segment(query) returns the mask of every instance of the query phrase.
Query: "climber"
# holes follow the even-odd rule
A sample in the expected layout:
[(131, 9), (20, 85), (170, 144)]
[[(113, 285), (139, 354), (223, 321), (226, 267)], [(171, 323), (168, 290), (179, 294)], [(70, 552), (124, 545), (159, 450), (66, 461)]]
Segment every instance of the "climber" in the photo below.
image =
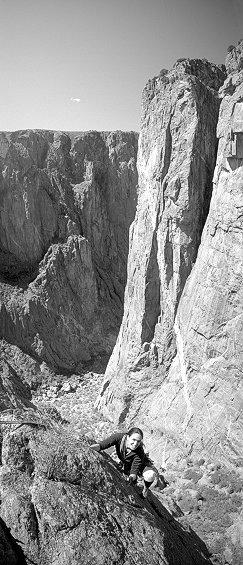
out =
[(115, 433), (98, 443), (93, 444), (89, 447), (96, 451), (101, 451), (107, 449), (112, 446), (116, 446), (116, 452), (119, 459), (123, 465), (123, 472), (128, 478), (130, 484), (136, 485), (138, 476), (142, 476), (144, 481), (142, 496), (143, 498), (147, 497), (148, 490), (156, 478), (156, 472), (151, 467), (151, 463), (152, 463), (145, 453), (142, 445), (143, 439), (143, 431), (139, 428), (135, 427), (130, 429), (127, 433), (121, 432)]

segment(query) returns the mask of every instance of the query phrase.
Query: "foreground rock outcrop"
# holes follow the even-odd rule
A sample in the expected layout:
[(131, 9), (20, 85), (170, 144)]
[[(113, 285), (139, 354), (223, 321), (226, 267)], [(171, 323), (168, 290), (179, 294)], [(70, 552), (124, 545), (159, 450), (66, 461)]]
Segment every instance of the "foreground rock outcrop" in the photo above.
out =
[(65, 565), (118, 563), (126, 565), (151, 563), (152, 564), (205, 565), (210, 563), (205, 547), (194, 534), (183, 529), (161, 505), (142, 501), (137, 491), (127, 485), (119, 472), (109, 459), (91, 451), (85, 439), (77, 441), (63, 430), (45, 428), (45, 420), (42, 421), (43, 426), (37, 430), (23, 424), (5, 433), (2, 451), (3, 465), (0, 472), (1, 508), (1, 516), (5, 523), (11, 530), (11, 534), (20, 543), (28, 565), (33, 562), (37, 565), (53, 565), (59, 563)]
[[(149, 430), (148, 441), (158, 463), (163, 465), (177, 453), (210, 455), (238, 465), (242, 451), (242, 364), (243, 244), (243, 204), (242, 195), (243, 173), (243, 99), (242, 42), (227, 58), (226, 65), (229, 73), (223, 85), (224, 71), (205, 62), (185, 61), (177, 63), (170, 73), (165, 72), (148, 84), (144, 92), (142, 131), (139, 143), (138, 163), (140, 192), (136, 217), (132, 230), (123, 321), (118, 339), (107, 369), (104, 385), (99, 400), (99, 406), (117, 421), (138, 422)], [(214, 153), (216, 149), (216, 124), (219, 142), (216, 168), (214, 172)], [(221, 103), (218, 125), (219, 90)]]
[(137, 172), (136, 168), (137, 134), (124, 132), (105, 133), (91, 132), (79, 134), (42, 131), (22, 131), (0, 134), (0, 196), (1, 200), (0, 225), (0, 337), (19, 348), (39, 361), (45, 361), (52, 367), (70, 371), (95, 357), (110, 353), (115, 342), (122, 316), (128, 246), (129, 227), (134, 217), (137, 197)]
[(23, 554), (21, 548), (17, 544), (13, 537), (11, 535), (9, 529), (0, 517), (0, 557), (1, 565), (27, 565)]

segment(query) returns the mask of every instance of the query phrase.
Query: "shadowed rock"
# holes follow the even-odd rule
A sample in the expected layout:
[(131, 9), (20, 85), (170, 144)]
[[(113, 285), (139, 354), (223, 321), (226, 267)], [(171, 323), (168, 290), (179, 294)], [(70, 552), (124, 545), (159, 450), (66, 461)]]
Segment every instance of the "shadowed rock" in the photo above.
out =
[(10, 531), (7, 527), (3, 520), (0, 517), (0, 559), (1, 565), (28, 565), (25, 559), (21, 549), (17, 544), (13, 537), (11, 536)]

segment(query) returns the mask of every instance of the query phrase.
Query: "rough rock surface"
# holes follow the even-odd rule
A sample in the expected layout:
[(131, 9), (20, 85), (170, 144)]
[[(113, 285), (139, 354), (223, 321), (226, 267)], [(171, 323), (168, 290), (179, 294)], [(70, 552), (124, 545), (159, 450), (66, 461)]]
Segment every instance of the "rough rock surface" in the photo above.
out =
[(110, 460), (90, 450), (87, 442), (83, 439), (78, 442), (69, 436), (62, 430), (56, 431), (44, 430), (34, 431), (28, 426), (24, 425), (5, 435), (2, 452), (3, 465), (0, 472), (1, 503), (1, 517), (11, 529), (11, 533), (21, 544), (28, 565), (33, 562), (39, 565), (66, 565), (118, 563), (123, 565), (142, 564), (206, 565), (210, 563), (204, 546), (193, 532), (185, 531), (152, 495), (150, 502), (144, 502), (134, 488), (128, 486)]
[[(143, 94), (142, 126), (138, 152), (139, 196), (136, 216), (131, 232), (128, 272), (123, 321), (116, 345), (107, 368), (103, 390), (100, 395), (99, 406), (108, 411), (121, 423), (128, 416), (129, 421), (145, 421), (156, 439), (155, 446), (157, 458), (162, 457), (164, 442), (160, 453), (156, 450), (161, 443), (161, 435), (165, 430), (169, 435), (176, 436), (178, 429), (179, 412), (185, 420), (185, 399), (184, 366), (180, 367), (180, 359), (184, 351), (176, 312), (181, 301), (184, 287), (196, 260), (203, 227), (207, 216), (210, 202), (217, 144), (216, 133), (219, 105), (218, 91), (225, 77), (224, 69), (211, 64), (206, 61), (179, 60), (170, 72), (161, 71), (160, 76), (148, 83)], [(170, 366), (176, 367), (172, 378), (167, 378)], [(176, 411), (178, 421), (174, 421)]]
[(229, 74), (241, 71), (243, 68), (243, 40), (239, 41), (237, 46), (233, 46), (233, 45), (228, 48), (228, 53), (226, 59), (226, 69), (228, 74)]
[(189, 448), (198, 450), (202, 453), (210, 452), (221, 460), (234, 463), (242, 456), (243, 442), (242, 430), (243, 424), (242, 404), (243, 400), (242, 379), (243, 355), (243, 211), (243, 69), (225, 81), (220, 93), (222, 98), (217, 131), (219, 139), (217, 162), (214, 177), (214, 188), (208, 218), (204, 229), (196, 263), (185, 287), (175, 322), (177, 330), (177, 354), (171, 366), (168, 380), (160, 389), (151, 407), (151, 414), (158, 424), (161, 419), (161, 402), (163, 402), (163, 415), (169, 425), (182, 430)]
[(45, 381), (49, 381), (49, 384), (55, 376), (55, 372), (51, 370), (45, 362), (41, 362), (25, 353), (17, 346), (9, 343), (3, 339), (0, 342), (0, 360), (9, 365), (18, 375), (19, 380), (30, 388), (32, 392)]
[[(150, 428), (149, 441), (157, 461), (163, 464), (174, 456), (174, 448), (187, 454), (212, 454), (220, 460), (237, 465), (242, 452), (242, 406), (243, 322), (242, 317), (243, 289), (243, 201), (242, 196), (243, 174), (243, 72), (241, 65), (243, 42), (231, 53), (231, 61), (228, 65), (229, 74), (220, 90), (221, 103), (217, 131), (219, 140), (217, 161), (214, 173), (212, 198), (199, 249), (197, 249), (200, 239), (198, 214), (204, 215), (201, 184), (202, 170), (195, 168), (193, 178), (199, 170), (198, 182), (192, 183), (189, 197), (184, 191), (184, 208), (181, 204), (174, 216), (166, 214), (167, 198), (152, 207), (148, 202), (147, 191), (154, 195), (149, 163), (142, 168), (143, 147), (151, 119), (155, 120), (156, 113), (147, 112), (147, 123), (141, 136), (139, 154), (139, 173), (141, 192), (131, 243), (124, 317), (119, 337), (108, 367), (100, 404), (121, 419), (126, 418), (144, 423)], [(170, 158), (166, 184), (175, 186), (175, 171), (170, 169), (174, 162)], [(190, 132), (193, 122), (191, 118), (185, 133), (187, 150), (190, 151)], [(143, 263), (135, 260), (140, 245), (143, 250)], [(158, 138), (150, 137), (150, 156)], [(164, 104), (157, 117), (166, 114), (166, 99), (163, 95)], [(198, 142), (197, 149), (204, 165), (206, 160)], [(188, 162), (185, 155), (179, 172), (184, 171)], [(190, 152), (190, 176), (192, 171), (194, 152)], [(191, 222), (183, 223), (183, 209)], [(117, 392), (119, 378), (121, 383), (121, 393)], [(147, 184), (142, 180), (147, 173)], [(173, 210), (175, 203), (168, 203)], [(133, 389), (137, 393), (133, 401)], [(179, 199), (183, 194), (180, 187)], [(208, 121), (203, 120), (204, 128)]]
[(133, 133), (114, 132), (110, 133), (87, 132), (82, 134), (41, 131), (21, 131), (0, 134), (0, 291), (0, 336), (40, 361), (45, 361), (53, 367), (69, 370), (99, 355), (110, 353), (116, 339), (123, 310), (123, 298), (125, 285), (129, 227), (134, 217), (136, 205), (137, 172), (136, 167), (137, 135)]
[[(151, 489), (153, 496), (149, 496), (149, 502), (155, 506), (161, 503), (166, 510), (177, 520), (188, 529), (192, 528), (207, 547), (214, 565), (224, 565), (225, 561), (231, 565), (242, 565), (243, 559), (242, 515), (243, 509), (243, 468), (238, 467), (235, 472), (219, 464), (212, 453), (207, 460), (201, 457), (193, 463), (190, 457), (184, 458), (180, 456), (173, 464), (168, 465), (167, 471), (159, 469), (159, 480)], [(64, 427), (73, 439), (85, 435), (88, 440), (93, 442), (108, 436), (115, 429), (111, 421), (106, 421), (94, 408), (95, 401), (102, 381), (102, 375), (97, 375), (92, 372), (81, 377), (75, 375), (64, 382), (62, 387), (57, 375), (51, 386), (50, 379), (37, 392), (33, 400), (43, 412), (44, 405), (49, 415), (53, 408), (58, 408), (63, 418), (71, 422)], [(37, 424), (37, 415), (35, 414), (35, 420)], [(120, 431), (125, 431), (123, 426)], [(238, 475), (241, 469), (241, 477)]]
[(4, 521), (0, 517), (0, 559), (1, 565), (27, 565), (23, 554), (21, 548), (17, 544), (13, 537), (11, 535)]
[(31, 402), (31, 392), (29, 388), (25, 385), (24, 385), (19, 376), (10, 364), (6, 361), (0, 359), (0, 416), (3, 411), (17, 408), (21, 409), (33, 407), (33, 405)]

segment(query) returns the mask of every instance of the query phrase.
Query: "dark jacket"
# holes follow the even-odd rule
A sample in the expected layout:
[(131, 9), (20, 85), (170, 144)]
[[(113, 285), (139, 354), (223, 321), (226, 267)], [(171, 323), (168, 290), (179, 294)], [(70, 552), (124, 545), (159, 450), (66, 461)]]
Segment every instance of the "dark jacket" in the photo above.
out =
[(126, 434), (117, 432), (113, 434), (99, 443), (100, 447), (100, 451), (106, 449), (112, 446), (115, 446), (117, 455), (120, 460), (124, 465), (124, 473), (127, 475), (133, 474), (135, 475), (140, 474), (144, 466), (145, 458), (145, 454), (142, 446), (140, 444), (136, 450), (132, 451), (126, 452), (125, 448)]

